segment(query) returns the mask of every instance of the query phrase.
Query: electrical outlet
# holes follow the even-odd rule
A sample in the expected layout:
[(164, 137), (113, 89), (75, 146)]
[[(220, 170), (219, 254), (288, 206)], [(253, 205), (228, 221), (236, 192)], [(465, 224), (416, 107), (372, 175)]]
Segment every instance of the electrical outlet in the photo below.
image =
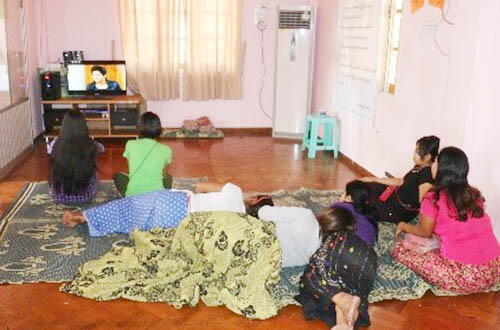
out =
[(255, 10), (255, 13), (254, 24), (258, 25), (261, 22), (265, 22), (266, 18), (266, 7), (264, 6), (260, 6), (262, 7), (257, 7), (253, 10)]

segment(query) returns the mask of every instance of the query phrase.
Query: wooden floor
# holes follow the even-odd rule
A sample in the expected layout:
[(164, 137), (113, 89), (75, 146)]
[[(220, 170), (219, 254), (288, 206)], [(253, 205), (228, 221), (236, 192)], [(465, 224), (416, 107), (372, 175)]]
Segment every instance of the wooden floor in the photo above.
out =
[[(58, 292), (59, 284), (38, 283), (18, 285), (0, 285), (0, 329), (219, 329), (327, 329), (323, 323), (316, 321), (305, 321), (300, 308), (295, 306), (286, 307), (274, 318), (263, 321), (251, 321), (237, 315), (222, 307), (208, 308), (201, 303), (194, 308), (186, 307), (179, 310), (162, 303), (140, 303), (123, 300), (107, 302), (98, 302)], [(298, 143), (273, 139), (267, 136), (243, 136), (234, 135), (218, 140), (166, 140), (173, 150), (173, 162), (169, 172), (175, 177), (196, 177), (207, 176), (210, 181), (222, 183), (230, 181), (239, 185), (246, 191), (269, 191), (283, 188), (294, 189), (304, 187), (319, 189), (341, 189), (348, 181), (366, 174), (346, 159), (334, 160), (331, 153), (318, 153), (316, 159), (308, 159)], [(389, 301), (372, 304), (370, 310), (372, 325), (369, 329), (500, 329), (500, 293), (494, 293), (455, 297), (437, 297), (428, 293), (424, 298), (407, 302)], [(0, 211), (4, 210), (15, 197), (24, 182), (47, 180), (50, 164), (44, 149), (44, 144), (40, 143), (26, 160), (0, 182)], [(106, 152), (99, 160), (100, 178), (110, 179), (113, 172), (126, 170), (126, 163), (122, 156), (124, 141), (105, 142)]]

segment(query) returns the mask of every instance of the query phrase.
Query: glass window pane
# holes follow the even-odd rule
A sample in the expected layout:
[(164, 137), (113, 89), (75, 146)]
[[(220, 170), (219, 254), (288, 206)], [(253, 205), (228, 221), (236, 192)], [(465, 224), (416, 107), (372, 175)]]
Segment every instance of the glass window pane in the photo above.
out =
[(403, 0), (393, 0), (395, 1), (394, 8), (397, 10), (402, 10), (403, 4)]
[(402, 15), (399, 13), (395, 15), (393, 22), (392, 34), (391, 38), (392, 48), (397, 48), (399, 47), (400, 33), (401, 25), (401, 21)]
[(389, 84), (395, 84), (396, 75), (397, 69), (398, 51), (397, 51), (392, 50), (389, 57), (388, 72), (387, 78)]
[(15, 103), (27, 97), (26, 83), (25, 78), (25, 73), (23, 35), (22, 9), (20, 6), (20, 1), (6, 1), (6, 23), (5, 27), (8, 53), (7, 51), (7, 55), (11, 95), (11, 102)]

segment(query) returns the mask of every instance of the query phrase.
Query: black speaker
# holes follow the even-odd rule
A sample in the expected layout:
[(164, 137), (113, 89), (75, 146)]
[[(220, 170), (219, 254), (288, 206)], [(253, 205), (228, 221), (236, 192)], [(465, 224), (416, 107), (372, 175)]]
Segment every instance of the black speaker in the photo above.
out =
[(47, 71), (42, 73), (40, 77), (41, 81), (41, 92), (43, 100), (55, 100), (60, 98), (61, 94), (60, 81), (61, 81), (60, 72), (52, 71)]

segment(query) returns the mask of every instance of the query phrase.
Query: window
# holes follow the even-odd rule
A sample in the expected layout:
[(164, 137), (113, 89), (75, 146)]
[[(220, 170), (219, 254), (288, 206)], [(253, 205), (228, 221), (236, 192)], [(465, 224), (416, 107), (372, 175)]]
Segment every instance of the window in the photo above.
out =
[(26, 79), (24, 29), (24, 13), (21, 0), (0, 0), (0, 109), (4, 108), (12, 104), (17, 103), (27, 97)]
[(387, 11), (388, 13), (388, 22), (387, 45), (385, 56), (385, 60), (384, 81), (383, 90), (391, 94), (395, 93), (398, 60), (399, 54), (403, 8), (403, 0), (389, 0)]
[[(127, 69), (133, 83), (131, 87), (142, 94), (146, 99), (159, 100), (178, 98), (182, 90), (182, 100), (233, 99), (242, 98), (242, 65), (241, 20), (243, 0), (166, 0), (158, 1), (122, 0), (118, 2), (120, 17), (120, 24), (124, 57), (127, 62)], [(179, 83), (180, 73), (183, 77)]]

